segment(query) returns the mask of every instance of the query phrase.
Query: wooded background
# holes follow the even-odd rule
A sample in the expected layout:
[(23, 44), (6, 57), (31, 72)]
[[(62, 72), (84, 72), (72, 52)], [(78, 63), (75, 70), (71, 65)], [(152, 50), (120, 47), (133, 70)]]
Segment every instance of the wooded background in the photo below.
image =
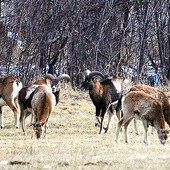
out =
[(170, 78), (170, 0), (0, 0), (0, 67), (0, 74), (14, 74), (20, 77), (26, 85), (31, 79), (44, 74), (49, 73), (56, 75), (63, 73), (67, 73), (71, 76), (73, 85), (79, 85), (82, 74), (86, 69), (101, 71), (104, 74), (113, 74), (117, 76), (124, 77), (131, 76), (134, 81), (146, 81), (153, 70), (156, 69), (161, 79), (162, 83), (167, 82)]

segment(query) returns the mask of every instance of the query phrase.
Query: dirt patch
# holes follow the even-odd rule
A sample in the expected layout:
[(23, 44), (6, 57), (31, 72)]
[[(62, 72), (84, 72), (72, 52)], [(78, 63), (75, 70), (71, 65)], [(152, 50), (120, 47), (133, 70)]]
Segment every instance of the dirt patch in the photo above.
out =
[(89, 166), (93, 165), (98, 166), (111, 165), (113, 165), (107, 162), (99, 161), (96, 162), (89, 162), (84, 164), (84, 166)]

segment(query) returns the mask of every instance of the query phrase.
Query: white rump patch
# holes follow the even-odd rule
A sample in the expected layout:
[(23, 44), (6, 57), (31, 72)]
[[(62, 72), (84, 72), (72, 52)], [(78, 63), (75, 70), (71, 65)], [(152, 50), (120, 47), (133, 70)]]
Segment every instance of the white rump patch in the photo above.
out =
[(126, 79), (122, 82), (126, 84), (128, 84), (132, 82), (128, 79)]
[(22, 88), (22, 83), (20, 81), (18, 85), (17, 83), (16, 80), (13, 84), (13, 92), (11, 93), (11, 97), (12, 95), (15, 99), (16, 95), (17, 97), (19, 92)]
[(122, 86), (120, 81), (112, 81), (112, 82), (114, 85), (117, 91), (117, 93), (120, 93), (122, 90)]
[(25, 99), (28, 99), (30, 96), (36, 89), (39, 85), (33, 85), (29, 87), (28, 86), (26, 94)]

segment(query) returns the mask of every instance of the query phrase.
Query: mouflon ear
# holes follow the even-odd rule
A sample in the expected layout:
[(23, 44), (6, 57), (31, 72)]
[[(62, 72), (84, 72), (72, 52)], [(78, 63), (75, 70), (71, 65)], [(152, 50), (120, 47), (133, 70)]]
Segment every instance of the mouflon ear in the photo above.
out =
[(51, 87), (52, 81), (51, 80), (47, 78), (46, 80), (45, 78), (46, 84), (50, 87)]

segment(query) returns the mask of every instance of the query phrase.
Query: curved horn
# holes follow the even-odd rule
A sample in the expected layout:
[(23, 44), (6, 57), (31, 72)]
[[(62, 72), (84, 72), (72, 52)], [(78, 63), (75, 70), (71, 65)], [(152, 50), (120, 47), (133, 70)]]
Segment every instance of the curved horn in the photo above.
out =
[(54, 80), (57, 78), (55, 77), (51, 74), (46, 74), (45, 77), (45, 79)]
[(61, 74), (61, 75), (54, 79), (58, 82), (62, 80), (66, 80), (68, 83), (70, 80), (70, 76), (67, 74)]
[(88, 74), (90, 75), (87, 75), (89, 79), (90, 79), (95, 76), (97, 75), (103, 78), (104, 78), (104, 76), (101, 72), (97, 71), (93, 71)]

